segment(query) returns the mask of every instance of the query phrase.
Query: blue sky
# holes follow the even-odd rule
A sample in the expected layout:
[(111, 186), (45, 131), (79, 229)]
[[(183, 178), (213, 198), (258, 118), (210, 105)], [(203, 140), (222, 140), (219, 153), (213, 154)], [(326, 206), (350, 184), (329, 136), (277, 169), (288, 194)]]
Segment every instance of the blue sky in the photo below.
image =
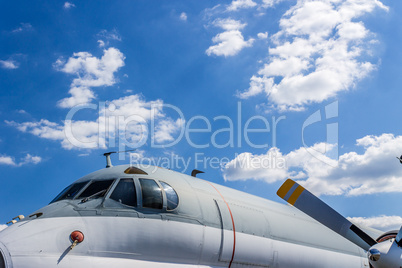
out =
[[(324, 0), (320, 1), (254, 0), (228, 1), (119, 1), (83, 2), (43, 1), (39, 3), (30, 1), (3, 2), (0, 19), (0, 173), (0, 224), (19, 214), (27, 214), (45, 205), (66, 186), (80, 177), (105, 166), (103, 153), (107, 151), (137, 149), (131, 161), (147, 161), (186, 173), (196, 168), (206, 171), (199, 177), (280, 202), (275, 192), (287, 177), (300, 182), (343, 214), (361, 223), (386, 230), (401, 225), (402, 219), (395, 206), (402, 196), (402, 167), (395, 158), (402, 153), (402, 128), (399, 118), (400, 101), (402, 97), (400, 69), (401, 17), (402, 5), (399, 1), (381, 0)], [(131, 163), (130, 154), (113, 155), (114, 165)]]

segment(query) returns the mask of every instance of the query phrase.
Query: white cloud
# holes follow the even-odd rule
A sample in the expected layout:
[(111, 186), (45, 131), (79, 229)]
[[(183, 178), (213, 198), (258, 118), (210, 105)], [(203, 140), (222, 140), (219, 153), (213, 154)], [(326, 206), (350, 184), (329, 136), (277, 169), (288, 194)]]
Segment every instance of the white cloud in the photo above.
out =
[[(402, 136), (395, 136), (391, 134), (383, 134), (379, 136), (368, 136), (357, 140), (357, 146), (364, 149), (364, 153), (351, 152), (340, 155), (337, 161), (326, 156), (335, 147), (329, 144), (319, 143), (306, 149), (302, 147), (286, 154), (281, 153), (278, 148), (271, 148), (266, 154), (256, 155), (249, 153), (240, 154), (222, 169), (225, 180), (262, 180), (269, 183), (282, 180), (288, 177), (295, 179), (312, 192), (318, 195), (344, 195), (353, 196), (391, 192), (402, 192), (402, 168), (395, 158), (402, 150)], [(316, 158), (310, 152), (313, 151), (321, 152), (320, 157)]]
[(98, 46), (101, 48), (105, 47), (105, 42), (102, 40), (98, 40), (97, 43), (98, 41)]
[(224, 32), (218, 34), (212, 39), (213, 43), (218, 43), (215, 45), (209, 47), (206, 51), (206, 53), (209, 57), (213, 54), (217, 56), (233, 56), (239, 53), (243, 48), (252, 46), (254, 39), (250, 38), (249, 40), (245, 41), (243, 36), (240, 30), (248, 24), (244, 24), (239, 21), (231, 19), (218, 19), (213, 22), (214, 26), (222, 28)]
[(108, 47), (111, 41), (122, 41), (122, 38), (116, 29), (111, 30), (109, 31), (105, 29), (102, 29), (96, 36), (100, 39), (96, 42), (98, 42), (98, 46), (101, 48)]
[(80, 75), (73, 82), (73, 86), (85, 86), (89, 87), (110, 86), (115, 83), (114, 72), (115, 72), (124, 65), (124, 56), (118, 49), (111, 47), (104, 51), (104, 55), (100, 59), (87, 52), (74, 53), (73, 57), (70, 57), (60, 71), (71, 74)]
[(222, 28), (224, 30), (229, 31), (236, 30), (240, 30), (244, 28), (244, 27), (248, 25), (245, 23), (241, 23), (241, 21), (236, 20), (228, 18), (229, 19), (218, 19), (213, 22), (213, 24), (214, 26)]
[(102, 29), (97, 35), (97, 36), (106, 40), (122, 41), (122, 39), (120, 35), (116, 29), (109, 31), (105, 29)]
[(57, 70), (70, 74), (74, 74), (78, 77), (73, 80), (69, 92), (72, 96), (59, 101), (58, 105), (63, 108), (70, 108), (80, 104), (86, 104), (96, 97), (94, 93), (90, 88), (93, 87), (110, 86), (116, 83), (114, 75), (115, 72), (124, 65), (124, 55), (116, 48), (111, 47), (104, 50), (104, 55), (100, 59), (87, 52), (74, 53), (65, 63), (62, 59), (58, 59), (54, 65)]
[(91, 102), (95, 97), (94, 92), (88, 88), (86, 87), (73, 87), (68, 91), (71, 95), (71, 97), (62, 99), (58, 102), (58, 106), (62, 108), (70, 108), (79, 105), (84, 105)]
[(155, 131), (154, 138), (157, 143), (162, 143), (168, 141), (172, 141), (175, 139), (172, 135), (176, 133), (183, 127), (185, 123), (183, 119), (179, 118), (175, 121), (173, 119), (169, 118), (167, 119), (161, 120), (155, 128)]
[(231, 3), (227, 8), (228, 11), (237, 11), (241, 9), (247, 8), (251, 8), (256, 6), (257, 4), (251, 0), (235, 0), (231, 2)]
[(257, 37), (260, 39), (267, 39), (268, 37), (268, 32), (264, 32), (264, 33), (261, 32), (257, 34)]
[(33, 156), (29, 154), (25, 154), (27, 155), (21, 159), (19, 163), (15, 162), (14, 158), (6, 155), (0, 156), (0, 165), (6, 165), (19, 167), (28, 164), (37, 164), (41, 162), (42, 160), (42, 158), (38, 156)]
[(8, 227), (8, 226), (4, 224), (0, 224), (0, 231), (1, 231)]
[(25, 31), (29, 31), (33, 30), (33, 26), (29, 23), (20, 23), (20, 26), (16, 28), (13, 31), (12, 29), (12, 33), (19, 33)]
[(0, 156), (0, 164), (5, 165), (9, 165), (14, 166), (16, 165), (13, 158), (9, 156)]
[(76, 4), (74, 4), (70, 2), (65, 2), (63, 6), (64, 9), (69, 9), (77, 6), (74, 5)]
[(20, 66), (19, 65), (16, 61), (9, 59), (7, 60), (0, 60), (0, 66), (5, 69), (16, 69)]
[(373, 228), (382, 230), (385, 232), (393, 230), (398, 230), (401, 228), (402, 222), (402, 217), (398, 216), (389, 216), (381, 215), (383, 216), (373, 217), (348, 217), (347, 219), (356, 224)]
[(237, 157), (225, 165), (223, 170), (224, 174), (224, 179), (230, 181), (242, 180), (241, 181), (250, 179), (257, 180), (263, 180), (268, 183), (272, 183), (279, 180), (282, 180), (288, 176), (288, 171), (285, 165), (284, 157), (281, 153), (278, 148), (270, 148), (266, 154), (260, 155), (254, 155), (251, 153), (244, 153), (237, 155)]
[[(375, 67), (371, 62), (365, 59), (374, 37), (361, 21), (357, 21), (363, 14), (370, 13), (377, 8), (388, 10), (382, 3), (377, 0), (358, 1), (354, 0), (335, 0), (323, 1), (299, 0), (296, 5), (289, 9), (280, 20), (280, 31), (271, 37), (275, 45), (269, 48), (269, 57), (263, 67), (251, 79), (249, 88), (239, 95), (244, 98), (254, 96), (256, 92), (264, 92), (270, 104), (281, 110), (300, 110), (307, 105), (314, 102), (318, 103), (335, 96), (340, 92), (354, 87), (357, 82), (367, 76)], [(260, 88), (256, 89), (256, 76), (265, 81), (271, 78), (275, 78), (275, 83), (266, 88), (264, 83), (259, 84)]]
[(243, 48), (252, 46), (254, 39), (251, 38), (246, 42), (240, 31), (236, 30), (234, 31), (227, 31), (219, 34), (212, 39), (213, 42), (219, 44), (209, 47), (206, 52), (208, 56), (214, 54), (218, 56), (233, 56), (239, 53)]
[(187, 19), (187, 14), (184, 12), (183, 11), (180, 15), (180, 19), (183, 21), (186, 21)]
[(42, 160), (42, 158), (38, 156), (34, 156), (29, 154), (27, 154), (19, 165), (23, 165), (31, 163), (33, 164), (37, 164), (41, 162)]
[(285, 0), (262, 0), (262, 6), (260, 7), (265, 8), (267, 8), (272, 7), (277, 4)]
[(150, 121), (153, 117), (156, 126), (155, 139), (161, 143), (172, 140), (174, 135), (183, 125), (181, 119), (174, 120), (163, 113), (163, 101), (159, 100), (146, 102), (140, 95), (132, 95), (113, 100), (106, 104), (104, 109), (100, 109), (99, 114), (95, 120), (77, 120), (73, 118), (68, 118), (60, 124), (43, 119), (38, 122), (29, 122), (19, 123), (12, 121), (6, 121), (7, 124), (15, 127), (22, 132), (30, 133), (41, 138), (59, 141), (64, 149), (90, 149), (105, 148), (108, 146), (116, 146), (120, 143), (124, 143), (131, 147), (142, 146), (148, 138)]
[(259, 94), (264, 91), (268, 93), (271, 89), (274, 83), (274, 79), (273, 78), (254, 76), (250, 79), (250, 86), (248, 90), (244, 92), (238, 93), (237, 95), (239, 98), (246, 99), (252, 96), (258, 95)]
[(33, 122), (17, 123), (13, 121), (5, 121), (6, 124), (16, 127), (19, 131), (24, 132), (29, 132), (34, 135), (43, 138), (54, 140), (59, 140), (64, 138), (64, 128), (59, 125), (55, 123), (49, 121), (45, 119), (43, 119), (38, 122)]

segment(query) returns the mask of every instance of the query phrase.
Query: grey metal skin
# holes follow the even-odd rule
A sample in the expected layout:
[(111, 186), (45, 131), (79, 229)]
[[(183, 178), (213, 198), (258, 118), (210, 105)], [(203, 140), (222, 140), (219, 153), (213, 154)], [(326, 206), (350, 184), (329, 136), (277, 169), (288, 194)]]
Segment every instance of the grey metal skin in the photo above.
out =
[[(75, 182), (116, 179), (103, 198), (95, 198), (82, 203), (81, 199), (73, 200), (62, 200), (46, 206), (0, 232), (0, 268), (21, 267), (118, 267), (333, 267), (369, 267), (366, 252), (293, 207), (277, 203), (200, 179), (176, 172), (152, 166), (139, 167), (149, 175), (132, 174), (124, 174), (129, 165), (111, 167), (100, 170), (83, 177)], [(167, 210), (166, 195), (163, 190), (163, 209), (142, 208), (142, 195), (138, 178), (153, 179), (158, 183), (165, 182), (172, 186), (179, 196), (179, 203), (177, 208), (171, 211)], [(138, 198), (137, 207), (118, 205), (108, 198), (121, 178), (134, 178)], [(80, 230), (85, 237), (83, 242), (71, 249), (70, 232)], [(373, 229), (361, 228), (373, 238), (379, 237), (381, 232)]]

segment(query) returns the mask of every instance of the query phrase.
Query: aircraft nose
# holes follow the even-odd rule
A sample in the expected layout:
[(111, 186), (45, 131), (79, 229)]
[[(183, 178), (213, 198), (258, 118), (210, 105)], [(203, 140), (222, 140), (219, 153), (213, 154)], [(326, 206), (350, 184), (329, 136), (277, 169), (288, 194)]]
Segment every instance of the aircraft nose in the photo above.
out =
[(0, 240), (0, 268), (11, 268), (12, 266), (11, 257), (9, 252), (3, 243)]

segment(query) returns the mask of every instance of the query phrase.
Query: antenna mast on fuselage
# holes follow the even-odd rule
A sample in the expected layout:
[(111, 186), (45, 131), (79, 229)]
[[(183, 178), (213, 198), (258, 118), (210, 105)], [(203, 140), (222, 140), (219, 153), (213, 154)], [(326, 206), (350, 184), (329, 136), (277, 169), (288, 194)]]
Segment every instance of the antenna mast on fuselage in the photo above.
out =
[(116, 153), (122, 153), (126, 152), (135, 151), (135, 149), (131, 150), (121, 151), (114, 151), (105, 153), (102, 155), (106, 157), (106, 168), (114, 167), (113, 166), (111, 160), (111, 159), (110, 155)]

